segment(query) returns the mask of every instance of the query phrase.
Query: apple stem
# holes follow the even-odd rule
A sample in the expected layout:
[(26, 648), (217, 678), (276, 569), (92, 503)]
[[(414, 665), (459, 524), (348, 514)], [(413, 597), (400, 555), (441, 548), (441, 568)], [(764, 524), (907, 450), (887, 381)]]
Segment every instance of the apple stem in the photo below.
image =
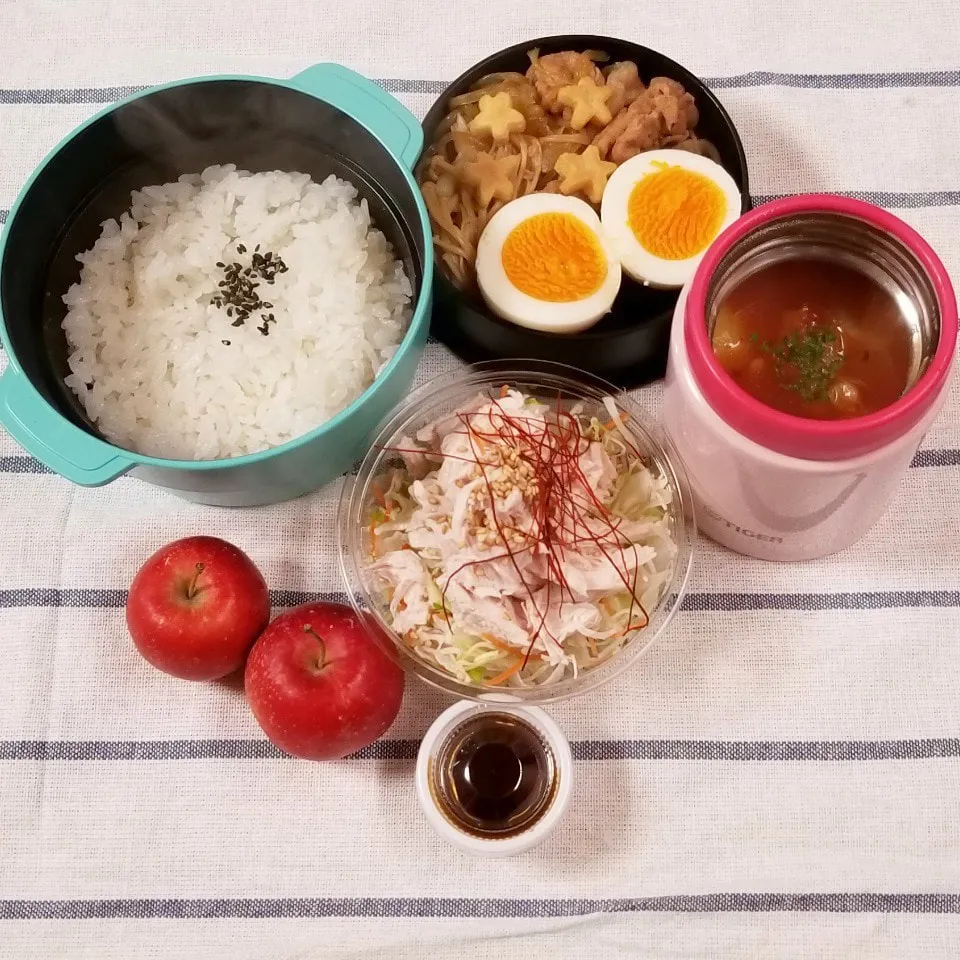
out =
[(303, 626), (303, 632), (312, 634), (315, 639), (318, 643), (320, 647), (319, 656), (317, 666), (318, 669), (322, 669), (325, 665), (326, 657), (326, 646), (324, 641), (309, 623)]
[(191, 600), (198, 594), (198, 581), (205, 568), (204, 563), (198, 562), (195, 568), (195, 572), (191, 581), (187, 589), (187, 599)]

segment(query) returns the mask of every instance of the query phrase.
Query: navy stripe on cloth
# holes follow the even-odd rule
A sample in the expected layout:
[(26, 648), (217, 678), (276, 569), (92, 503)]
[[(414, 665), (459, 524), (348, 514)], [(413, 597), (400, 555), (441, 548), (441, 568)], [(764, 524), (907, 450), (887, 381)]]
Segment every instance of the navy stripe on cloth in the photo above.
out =
[[(844, 191), (828, 190), (826, 192), (856, 199), (888, 209), (917, 209), (931, 207), (960, 205), (960, 191), (954, 190), (915, 192), (871, 191)], [(782, 198), (787, 195), (778, 194), (776, 195), (753, 195), (752, 200), (755, 206)]]
[[(850, 191), (830, 190), (826, 192), (861, 200), (888, 209), (919, 209), (935, 207), (960, 205), (960, 190), (923, 191), (909, 192), (883, 191)], [(758, 194), (751, 197), (754, 207), (788, 196), (783, 194)], [(0, 209), (0, 224), (4, 224), (9, 214), (8, 210)]]
[(805, 89), (841, 89), (850, 90), (923, 87), (960, 87), (960, 70), (939, 70), (935, 71), (909, 71), (873, 73), (817, 74), (787, 73), (763, 71), (755, 71), (724, 77), (708, 78), (704, 81), (715, 89), (726, 89), (771, 86), (781, 86)]
[(918, 451), (910, 465), (915, 468), (956, 466), (960, 465), (960, 449), (930, 449)]
[(0, 473), (49, 474), (51, 470), (31, 456), (25, 455), (9, 455), (0, 457)]
[(680, 608), (688, 612), (724, 612), (774, 610), (818, 611), (835, 610), (859, 610), (930, 607), (952, 608), (960, 606), (960, 590), (897, 590), (887, 591), (820, 593), (749, 593), (717, 592), (687, 593)]
[[(887, 190), (826, 190), (826, 192), (863, 201), (888, 210), (922, 210), (928, 207), (953, 207), (960, 206), (960, 190), (921, 190), (910, 192)], [(761, 193), (750, 196), (754, 206), (758, 207), (773, 200), (780, 200), (790, 194), (774, 193)], [(0, 224), (5, 223), (10, 210), (0, 210)]]
[(105, 105), (143, 90), (148, 89), (149, 85), (131, 86), (56, 88), (0, 88), (0, 105), (100, 104)]
[[(886, 209), (920, 209), (936, 207), (960, 205), (960, 190), (921, 191), (909, 192), (885, 191), (857, 191), (827, 190), (827, 192), (864, 201)], [(757, 194), (750, 197), (755, 207), (788, 196), (784, 194)], [(6, 222), (9, 211), (0, 208), (0, 225)]]
[[(960, 466), (960, 449), (930, 449), (918, 451), (910, 465), (914, 468)], [(51, 470), (31, 456), (25, 455), (0, 455), (0, 473), (51, 474)]]
[[(960, 86), (960, 70), (936, 70), (932, 71), (905, 71), (870, 73), (815, 74), (756, 71), (705, 79), (706, 84), (716, 89), (729, 89), (780, 86), (804, 89), (829, 89), (848, 90)], [(107, 104), (149, 88), (150, 85), (126, 85), (107, 87), (17, 88), (0, 88), (0, 105), (88, 104)], [(393, 94), (440, 95), (450, 82), (440, 79), (394, 78), (379, 78), (375, 81)]]
[[(583, 762), (618, 761), (791, 762), (854, 762), (947, 759), (960, 757), (960, 738), (875, 741), (732, 741), (670, 740), (583, 740), (570, 742), (574, 759)], [(0, 741), (0, 761), (156, 761), (229, 760), (290, 760), (267, 740), (245, 739), (198, 739), (192, 740), (97, 741), (55, 741), (21, 740)], [(376, 742), (353, 755), (351, 760), (414, 761), (420, 741), (412, 739), (384, 739)]]
[[(688, 593), (682, 601), (681, 610), (694, 613), (709, 612), (737, 612), (775, 610), (786, 611), (874, 610), (904, 608), (960, 608), (960, 590), (889, 590), (827, 593), (699, 592)], [(120, 608), (126, 604), (126, 591), (118, 588), (77, 588), (21, 587), (0, 589), (0, 608)], [(271, 591), (272, 604), (276, 607), (289, 607), (314, 601), (345, 602), (345, 596), (339, 593), (286, 590)]]
[(109, 899), (93, 900), (0, 900), (0, 920), (176, 919), (375, 918), (480, 918), (503, 919), (575, 917), (601, 913), (690, 912), (918, 913), (947, 914), (960, 913), (960, 894), (940, 893), (864, 893), (729, 893), (631, 898), (579, 899), (386, 897), (378, 898)]

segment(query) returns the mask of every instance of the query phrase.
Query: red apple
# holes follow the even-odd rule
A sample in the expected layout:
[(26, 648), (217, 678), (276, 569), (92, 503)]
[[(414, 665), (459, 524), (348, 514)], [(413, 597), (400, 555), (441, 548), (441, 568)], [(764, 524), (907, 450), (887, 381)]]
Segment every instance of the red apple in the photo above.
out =
[(267, 585), (258, 569), (244, 552), (219, 538), (197, 536), (175, 541), (153, 554), (139, 570), (129, 590), (126, 611), (127, 625), (139, 652), (156, 668), (180, 678), (204, 681), (220, 678), (240, 668), (251, 646), (269, 622), (270, 603)]
[(269, 739), (281, 750), (303, 759), (322, 760), (342, 758), (373, 742), (389, 728), (400, 709), (404, 686), (404, 674), (398, 663), (374, 637), (375, 624), (342, 604), (318, 602), (302, 605), (276, 618), (258, 639), (248, 659), (245, 674), (245, 689), (252, 711)]

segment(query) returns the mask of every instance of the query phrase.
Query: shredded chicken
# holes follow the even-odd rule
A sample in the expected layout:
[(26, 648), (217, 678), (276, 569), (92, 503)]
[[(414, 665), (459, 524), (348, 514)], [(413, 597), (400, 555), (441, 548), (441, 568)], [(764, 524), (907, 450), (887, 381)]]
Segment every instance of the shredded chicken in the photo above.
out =
[(621, 430), (619, 416), (605, 425), (580, 413), (559, 420), (549, 406), (514, 389), (493, 399), (481, 398), (403, 440), (402, 455), (411, 469), (394, 475), (388, 487), (385, 518), (373, 537), (384, 546), (370, 566), (384, 590), (394, 629), (418, 651), (464, 681), (520, 684), (545, 682), (589, 668), (645, 623), (671, 575), (676, 549), (670, 530), (670, 489), (666, 479), (644, 466)]
[(652, 100), (654, 108), (660, 116), (664, 133), (670, 136), (684, 136), (696, 126), (699, 119), (699, 114), (693, 96), (678, 82), (668, 78), (661, 77), (652, 79), (647, 92)]
[(574, 85), (581, 79), (587, 77), (593, 80), (599, 85), (604, 84), (604, 77), (594, 61), (583, 52), (565, 51), (548, 55), (531, 57), (532, 62), (525, 75), (533, 84), (545, 109), (551, 113), (560, 114), (564, 108), (557, 98), (562, 87)]
[(628, 106), (646, 91), (646, 87), (640, 78), (636, 64), (631, 61), (624, 61), (612, 65), (606, 73), (606, 85), (611, 91), (611, 96), (607, 104), (609, 110), (615, 116), (624, 108)]
[(693, 97), (677, 82), (667, 78), (659, 77), (652, 80), (648, 88), (615, 115), (612, 121), (593, 140), (602, 155), (619, 164), (642, 152), (679, 143), (689, 138), (698, 120), (698, 113)]
[(401, 635), (427, 623), (429, 619), (428, 579), (429, 575), (418, 555), (413, 551), (400, 550), (389, 553), (375, 563), (373, 568), (391, 587), (390, 609), (393, 616), (393, 627)]

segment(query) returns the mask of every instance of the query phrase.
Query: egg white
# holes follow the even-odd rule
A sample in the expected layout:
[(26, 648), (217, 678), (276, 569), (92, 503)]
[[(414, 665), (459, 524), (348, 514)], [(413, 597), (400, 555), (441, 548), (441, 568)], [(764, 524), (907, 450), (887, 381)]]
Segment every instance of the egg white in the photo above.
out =
[(665, 149), (641, 153), (621, 164), (610, 177), (601, 201), (601, 222), (615, 249), (625, 272), (634, 279), (649, 286), (664, 288), (680, 288), (691, 278), (709, 246), (690, 258), (679, 260), (664, 260), (645, 249), (637, 239), (628, 222), (629, 199), (636, 184), (646, 175), (658, 172), (661, 164), (684, 168), (704, 176), (718, 186), (726, 199), (726, 212), (717, 236), (740, 216), (742, 198), (737, 184), (724, 168), (708, 158), (680, 150)]
[[(610, 310), (621, 285), (621, 263), (610, 240), (605, 234), (599, 218), (591, 206), (578, 198), (554, 194), (534, 193), (507, 203), (488, 222), (478, 241), (476, 268), (479, 287), (490, 308), (502, 318), (528, 328), (545, 332), (572, 333), (583, 331), (596, 323)], [(605, 256), (607, 267), (606, 277), (597, 291), (577, 301), (557, 302), (540, 300), (521, 291), (510, 281), (504, 269), (501, 255), (503, 244), (513, 229), (529, 218), (543, 213), (560, 213), (573, 215), (593, 234)]]

